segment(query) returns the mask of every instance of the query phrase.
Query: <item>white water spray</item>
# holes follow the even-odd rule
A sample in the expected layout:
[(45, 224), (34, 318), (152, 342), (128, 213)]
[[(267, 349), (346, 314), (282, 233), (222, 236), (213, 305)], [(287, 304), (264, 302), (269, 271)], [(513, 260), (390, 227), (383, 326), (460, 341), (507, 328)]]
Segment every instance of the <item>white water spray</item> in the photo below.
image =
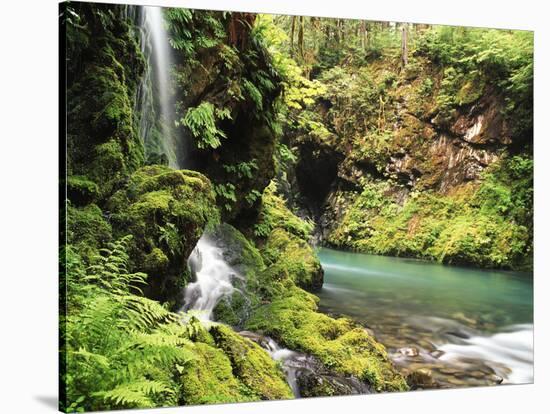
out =
[(141, 37), (141, 48), (148, 61), (147, 69), (139, 89), (138, 102), (141, 114), (140, 125), (140, 133), (146, 144), (155, 139), (152, 135), (154, 125), (158, 126), (161, 137), (162, 152), (166, 155), (170, 167), (177, 169), (183, 168), (178, 156), (178, 146), (174, 134), (175, 111), (174, 88), (171, 73), (174, 63), (172, 48), (169, 43), (169, 37), (166, 29), (161, 7), (145, 6), (141, 10), (141, 20), (139, 24), (142, 28)]
[(196, 281), (188, 285), (185, 290), (184, 297), (184, 309), (189, 310), (198, 311), (198, 318), (204, 320), (211, 320), (213, 311), (216, 306), (223, 297), (229, 296), (236, 290), (231, 283), (236, 278), (243, 278), (238, 273), (227, 264), (223, 257), (223, 250), (215, 245), (214, 241), (204, 234), (198, 242), (189, 259), (189, 264), (196, 276)]
[(533, 382), (533, 324), (524, 324), (511, 327), (507, 331), (498, 333), (491, 336), (475, 336), (464, 340), (464, 344), (446, 344), (438, 348), (445, 353), (439, 359), (458, 366), (469, 359), (480, 359), (485, 361), (487, 365), (491, 366), (497, 375), (503, 378), (503, 383), (510, 383), (517, 384)]

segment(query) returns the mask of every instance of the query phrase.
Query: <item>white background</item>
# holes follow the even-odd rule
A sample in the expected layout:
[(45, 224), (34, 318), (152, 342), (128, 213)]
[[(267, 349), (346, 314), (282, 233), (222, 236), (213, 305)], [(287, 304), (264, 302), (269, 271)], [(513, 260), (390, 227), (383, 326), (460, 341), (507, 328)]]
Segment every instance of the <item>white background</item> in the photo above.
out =
[[(0, 115), (0, 238), (0, 295), (0, 347), (0, 412), (37, 414), (55, 412), (57, 393), (57, 204), (58, 95), (57, 0), (2, 1), (0, 25)], [(529, 413), (548, 412), (550, 349), (547, 317), (549, 313), (548, 236), (548, 180), (550, 171), (548, 122), (550, 115), (547, 101), (550, 70), (548, 51), (549, 14), (542, 1), (444, 0), (434, 1), (412, 0), (329, 1), (313, 0), (280, 0), (268, 2), (245, 0), (206, 0), (186, 1), (150, 0), (149, 4), (310, 15), (528, 29), (536, 31), (535, 101), (536, 241), (535, 280), (535, 385), (494, 387), (463, 390), (414, 392), (398, 394), (315, 399), (291, 401), (178, 408), (146, 411), (152, 413), (276, 413), (285, 412), (346, 413), (373, 412), (384, 413), (402, 412), (411, 413)]]

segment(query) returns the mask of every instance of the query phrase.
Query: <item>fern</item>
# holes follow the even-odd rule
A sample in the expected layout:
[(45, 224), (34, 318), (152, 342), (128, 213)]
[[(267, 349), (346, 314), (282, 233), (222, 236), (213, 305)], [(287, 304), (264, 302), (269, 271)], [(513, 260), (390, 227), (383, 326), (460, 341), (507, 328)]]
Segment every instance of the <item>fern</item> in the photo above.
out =
[(103, 249), (92, 265), (85, 269), (69, 246), (67, 250), (67, 313), (62, 326), (65, 342), (62, 359), (67, 366), (62, 376), (66, 391), (65, 409), (73, 411), (177, 405), (179, 385), (174, 380), (193, 358), (193, 345), (190, 341), (188, 329), (180, 321), (180, 316), (170, 312), (157, 302), (135, 294), (146, 279), (146, 274), (127, 272), (128, 258), (126, 250), (130, 237), (125, 237)]
[(256, 107), (257, 110), (259, 111), (263, 110), (263, 97), (260, 91), (253, 83), (246, 79), (244, 79), (243, 82), (243, 87), (247, 94), (254, 103)]
[(226, 138), (226, 134), (216, 126), (216, 118), (221, 119), (225, 119), (230, 118), (230, 112), (226, 109), (217, 110), (213, 104), (209, 102), (203, 102), (198, 106), (193, 108), (189, 108), (180, 122), (189, 129), (192, 134), (197, 140), (197, 146), (202, 149), (209, 148), (218, 148), (221, 144), (221, 139)]
[(216, 195), (217, 200), (223, 203), (223, 207), (228, 211), (231, 211), (232, 207), (232, 203), (236, 202), (237, 200), (235, 192), (235, 186), (231, 183), (219, 184), (214, 185), (214, 191)]
[(253, 160), (247, 162), (243, 162), (231, 165), (223, 165), (222, 167), (227, 173), (236, 175), (239, 178), (244, 178), (251, 179), (254, 173), (258, 168), (256, 161), (256, 159), (251, 159)]

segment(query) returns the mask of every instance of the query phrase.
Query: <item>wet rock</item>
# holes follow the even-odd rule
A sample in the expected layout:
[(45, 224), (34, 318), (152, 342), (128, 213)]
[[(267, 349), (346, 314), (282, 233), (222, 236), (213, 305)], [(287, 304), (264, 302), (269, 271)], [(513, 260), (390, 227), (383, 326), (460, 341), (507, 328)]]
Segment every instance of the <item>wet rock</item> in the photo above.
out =
[(298, 372), (297, 377), (297, 382), (300, 392), (300, 397), (312, 397), (338, 395), (347, 395), (368, 394), (374, 392), (369, 386), (355, 377), (349, 377), (330, 375), (320, 375), (314, 371), (304, 370)]
[(444, 353), (444, 351), (440, 350), (437, 350), (433, 351), (429, 354), (433, 357), (436, 358), (436, 359), (441, 357)]
[(447, 331), (446, 334), (449, 335), (462, 339), (469, 339), (471, 335), (463, 330), (457, 329), (453, 329), (455, 330)]
[(461, 312), (457, 312), (452, 315), (453, 319), (463, 322), (469, 325), (475, 326), (477, 323), (478, 322), (474, 319), (467, 317)]
[(408, 384), (413, 390), (418, 389), (422, 389), (437, 388), (437, 384), (434, 380), (432, 375), (432, 371), (426, 368), (420, 368), (410, 373), (406, 376), (406, 380)]
[(418, 356), (419, 354), (419, 352), (417, 348), (413, 347), (405, 347), (403, 348), (398, 349), (398, 350), (399, 353), (405, 356), (414, 357)]

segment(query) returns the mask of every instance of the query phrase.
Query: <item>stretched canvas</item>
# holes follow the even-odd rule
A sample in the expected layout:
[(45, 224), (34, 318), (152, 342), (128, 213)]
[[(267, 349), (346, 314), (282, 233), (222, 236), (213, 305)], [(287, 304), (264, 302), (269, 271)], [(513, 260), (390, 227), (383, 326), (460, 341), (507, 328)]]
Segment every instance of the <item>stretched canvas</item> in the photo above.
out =
[(289, 399), (529, 383), (533, 381), (533, 32), (327, 18), (93, 3), (72, 1), (60, 4), (61, 107), (60, 410), (74, 412)]

